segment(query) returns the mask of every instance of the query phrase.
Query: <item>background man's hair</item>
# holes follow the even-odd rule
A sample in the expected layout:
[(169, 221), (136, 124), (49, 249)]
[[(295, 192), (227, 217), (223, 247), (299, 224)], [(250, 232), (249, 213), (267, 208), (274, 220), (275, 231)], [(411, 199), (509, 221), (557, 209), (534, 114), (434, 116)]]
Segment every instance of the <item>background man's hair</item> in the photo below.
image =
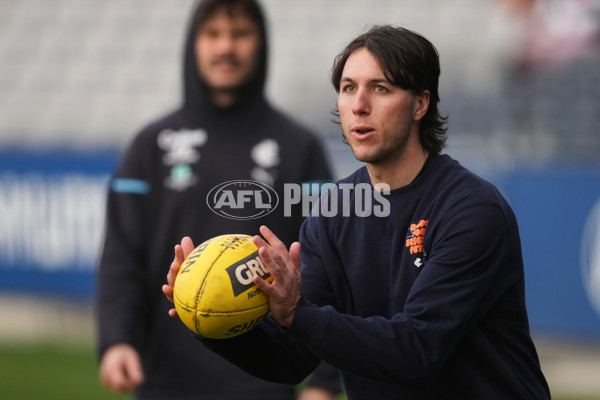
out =
[(238, 13), (241, 13), (247, 16), (254, 22), (260, 26), (264, 26), (263, 15), (260, 6), (255, 0), (203, 0), (199, 5), (196, 15), (195, 26), (198, 28), (217, 11), (224, 9), (231, 18)]

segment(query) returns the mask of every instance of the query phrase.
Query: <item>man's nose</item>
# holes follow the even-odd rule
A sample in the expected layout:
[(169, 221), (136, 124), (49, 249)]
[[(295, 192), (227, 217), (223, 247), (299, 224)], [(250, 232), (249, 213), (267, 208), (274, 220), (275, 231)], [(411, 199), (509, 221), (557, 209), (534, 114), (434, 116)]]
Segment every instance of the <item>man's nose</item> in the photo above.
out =
[(368, 114), (370, 110), (370, 105), (368, 95), (365, 90), (359, 89), (356, 93), (353, 100), (352, 106), (352, 110), (354, 114)]
[(225, 53), (229, 53), (233, 50), (235, 41), (233, 36), (229, 34), (224, 34), (219, 36), (217, 46), (220, 52)]

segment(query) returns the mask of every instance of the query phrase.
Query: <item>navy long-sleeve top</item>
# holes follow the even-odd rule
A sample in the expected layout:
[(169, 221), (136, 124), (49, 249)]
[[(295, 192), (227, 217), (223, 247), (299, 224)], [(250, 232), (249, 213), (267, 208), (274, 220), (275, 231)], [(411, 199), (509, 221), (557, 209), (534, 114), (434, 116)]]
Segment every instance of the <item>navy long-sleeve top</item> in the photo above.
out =
[[(345, 190), (345, 184), (363, 188), (371, 181), (365, 167), (342, 181), (321, 202), (305, 222), (301, 230), (302, 280), (302, 298), (296, 309), (292, 325), (286, 331), (269, 317), (256, 329), (235, 339), (220, 341), (203, 340), (206, 345), (250, 372), (271, 380), (292, 381), (302, 379), (321, 358), (340, 369), (349, 399), (549, 399), (550, 395), (530, 333), (525, 301), (525, 282), (518, 225), (510, 206), (494, 186), (470, 172), (447, 155), (431, 155), (413, 182), (386, 195), (368, 198), (367, 190)], [(338, 211), (334, 216), (331, 210), (337, 201)], [(369, 205), (378, 212), (364, 212)]]

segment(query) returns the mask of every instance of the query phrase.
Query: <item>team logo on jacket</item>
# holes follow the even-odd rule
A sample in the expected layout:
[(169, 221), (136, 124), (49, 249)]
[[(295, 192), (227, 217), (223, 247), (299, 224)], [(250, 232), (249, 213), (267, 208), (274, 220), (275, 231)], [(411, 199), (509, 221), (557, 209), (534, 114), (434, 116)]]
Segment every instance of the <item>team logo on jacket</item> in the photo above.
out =
[(158, 147), (165, 152), (162, 158), (164, 165), (170, 167), (170, 172), (164, 181), (165, 187), (177, 191), (181, 191), (191, 186), (197, 182), (197, 177), (193, 172), (191, 165), (197, 162), (200, 158), (200, 154), (197, 148), (205, 144), (207, 140), (207, 133), (203, 130), (199, 129), (193, 130), (186, 129), (175, 131), (171, 129), (165, 129), (159, 133), (157, 140)]
[(417, 223), (413, 223), (411, 224), (407, 233), (405, 244), (406, 248), (408, 248), (411, 256), (415, 255), (414, 264), (417, 268), (421, 268), (425, 263), (425, 259), (426, 255), (423, 248), (424, 237), (426, 229), (428, 224), (428, 220), (421, 220)]
[(263, 139), (252, 148), (250, 155), (256, 165), (250, 172), (251, 177), (255, 180), (269, 185), (273, 185), (277, 177), (276, 168), (280, 163), (280, 147), (277, 141), (273, 139)]
[(256, 219), (267, 215), (274, 211), (278, 204), (279, 200), (277, 193), (269, 186), (260, 182), (249, 180), (235, 180), (222, 183), (212, 188), (206, 198), (207, 204), (212, 211), (225, 218), (241, 220)]

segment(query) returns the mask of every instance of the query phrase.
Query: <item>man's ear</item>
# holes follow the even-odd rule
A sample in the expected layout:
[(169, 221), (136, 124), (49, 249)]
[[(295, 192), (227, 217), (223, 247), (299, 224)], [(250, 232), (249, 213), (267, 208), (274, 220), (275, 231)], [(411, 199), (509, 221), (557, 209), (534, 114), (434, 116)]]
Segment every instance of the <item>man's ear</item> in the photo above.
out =
[(428, 110), (430, 98), (430, 93), (428, 90), (424, 90), (421, 94), (416, 95), (414, 105), (414, 120), (419, 121), (424, 117)]

